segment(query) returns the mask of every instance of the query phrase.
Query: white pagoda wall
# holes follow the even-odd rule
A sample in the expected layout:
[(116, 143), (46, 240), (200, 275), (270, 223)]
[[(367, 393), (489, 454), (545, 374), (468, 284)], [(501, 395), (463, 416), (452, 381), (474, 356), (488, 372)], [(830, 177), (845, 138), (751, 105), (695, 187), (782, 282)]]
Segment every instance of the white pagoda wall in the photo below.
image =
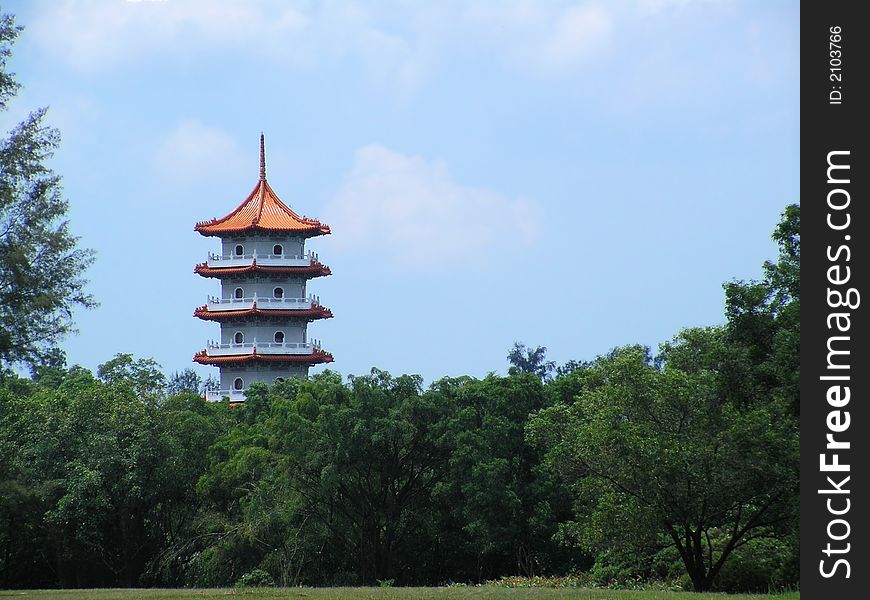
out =
[(221, 297), (226, 300), (234, 297), (235, 289), (241, 287), (245, 298), (251, 298), (255, 294), (259, 297), (273, 298), (275, 287), (282, 287), (284, 291), (283, 298), (306, 298), (306, 279), (297, 277), (282, 279), (263, 277), (246, 277), (242, 278), (228, 278), (222, 281)]
[(271, 320), (255, 324), (247, 323), (222, 323), (220, 343), (225, 344), (234, 343), (235, 332), (242, 332), (245, 343), (252, 343), (255, 339), (259, 342), (274, 342), (274, 336), (277, 331), (282, 331), (285, 336), (284, 343), (299, 343), (306, 342), (306, 322), (298, 320), (281, 322)]
[(256, 249), (258, 256), (272, 255), (275, 243), (283, 246), (283, 255), (295, 255), (300, 256), (304, 254), (304, 238), (298, 237), (263, 236), (252, 236), (250, 237), (228, 238), (222, 239), (222, 252), (223, 256), (231, 256), (235, 255), (235, 247), (240, 244), (243, 246), (243, 255), (252, 255)]
[(295, 376), (302, 377), (308, 377), (308, 366), (291, 363), (282, 363), (269, 365), (248, 365), (244, 367), (220, 367), (220, 390), (232, 390), (234, 381), (237, 377), (241, 377), (243, 381), (243, 387), (246, 391), (252, 383), (262, 383), (273, 384), (277, 378), (287, 378)]

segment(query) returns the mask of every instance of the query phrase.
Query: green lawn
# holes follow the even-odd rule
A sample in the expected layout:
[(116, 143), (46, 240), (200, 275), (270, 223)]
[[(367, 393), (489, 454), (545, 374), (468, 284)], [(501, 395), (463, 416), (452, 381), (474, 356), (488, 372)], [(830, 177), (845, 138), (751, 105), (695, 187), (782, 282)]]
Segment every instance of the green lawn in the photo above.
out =
[(247, 590), (218, 589), (142, 589), (50, 590), (30, 590), (26, 591), (0, 590), (0, 599), (11, 598), (30, 598), (45, 600), (169, 600), (212, 598), (244, 598), (270, 600), (286, 599), (337, 600), (562, 600), (699, 600), (715, 598), (721, 600), (799, 600), (798, 592), (779, 595), (749, 595), (697, 594), (681, 592), (604, 590), (598, 589), (552, 589), (506, 588), (491, 586), (477, 587), (415, 588), (282, 588)]

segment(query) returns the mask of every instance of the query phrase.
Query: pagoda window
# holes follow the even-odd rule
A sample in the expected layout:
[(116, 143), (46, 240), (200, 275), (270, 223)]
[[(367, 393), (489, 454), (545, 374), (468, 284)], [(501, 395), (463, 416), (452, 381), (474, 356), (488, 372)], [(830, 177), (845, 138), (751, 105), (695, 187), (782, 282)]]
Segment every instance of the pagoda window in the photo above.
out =
[(277, 331), (274, 335), (274, 342), (279, 343), (283, 344), (285, 339), (285, 334), (281, 331)]
[(236, 256), (243, 256), (244, 252), (244, 249), (243, 245), (239, 244), (237, 245), (236, 245), (234, 250)]
[(236, 332), (234, 336), (234, 340), (236, 344), (243, 344), (244, 342), (244, 334), (240, 331)]
[(276, 287), (273, 292), (273, 297), (279, 299), (284, 297), (284, 289), (281, 287)]
[(284, 251), (283, 250), (283, 246), (279, 244), (275, 244), (273, 248), (273, 254), (279, 256), (283, 256)]
[(243, 382), (242, 378), (236, 378), (233, 383), (233, 389), (239, 391), (243, 389), (244, 382)]
[(244, 290), (241, 288), (236, 288), (234, 294), (235, 298), (238, 299), (243, 299), (244, 297)]

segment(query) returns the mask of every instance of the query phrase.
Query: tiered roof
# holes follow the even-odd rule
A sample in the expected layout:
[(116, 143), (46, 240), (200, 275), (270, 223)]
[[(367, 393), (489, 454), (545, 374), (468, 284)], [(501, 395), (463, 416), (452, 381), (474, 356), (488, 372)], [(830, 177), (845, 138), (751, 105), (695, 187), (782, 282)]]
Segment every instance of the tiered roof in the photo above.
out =
[(311, 365), (315, 364), (330, 363), (334, 361), (333, 355), (316, 347), (311, 354), (305, 355), (283, 354), (258, 354), (255, 350), (253, 354), (241, 355), (215, 356), (208, 356), (207, 351), (203, 350), (197, 353), (194, 357), (194, 361), (201, 364), (208, 365), (234, 364), (252, 362), (302, 363)]
[(316, 303), (308, 309), (278, 310), (274, 309), (258, 309), (255, 303), (254, 308), (238, 310), (210, 311), (207, 305), (200, 306), (194, 310), (194, 316), (203, 320), (216, 321), (255, 317), (288, 317), (312, 320), (332, 318), (333, 314), (331, 310)]
[(295, 234), (310, 237), (331, 233), (329, 226), (317, 220), (299, 215), (279, 199), (266, 180), (265, 171), (265, 162), (264, 139), (261, 134), (260, 178), (257, 184), (245, 200), (232, 212), (222, 218), (196, 223), (195, 230), (205, 236), (223, 236), (257, 232)]
[(194, 272), (204, 277), (212, 277), (233, 276), (251, 273), (271, 274), (280, 275), (298, 275), (304, 277), (318, 277), (331, 275), (331, 269), (317, 261), (312, 261), (311, 265), (307, 266), (265, 266), (257, 265), (255, 258), (251, 265), (240, 267), (209, 267), (207, 263), (201, 263), (195, 266)]

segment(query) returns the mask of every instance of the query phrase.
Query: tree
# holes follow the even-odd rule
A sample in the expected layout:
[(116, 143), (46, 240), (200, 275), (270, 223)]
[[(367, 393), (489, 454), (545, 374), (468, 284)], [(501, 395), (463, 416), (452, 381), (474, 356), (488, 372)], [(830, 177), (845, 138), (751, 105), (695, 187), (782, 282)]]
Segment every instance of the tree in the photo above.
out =
[(451, 576), (478, 581), (519, 573), (529, 576), (551, 572), (565, 565), (561, 555), (567, 554), (552, 541), (557, 521), (570, 517), (570, 498), (564, 485), (549, 471), (541, 467), (542, 454), (524, 441), (524, 427), (529, 414), (543, 408), (546, 403), (544, 388), (539, 377), (531, 373), (516, 373), (505, 378), (491, 374), (481, 381), (470, 378), (445, 378), (435, 383), (428, 393), (437, 402), (456, 406), (455, 416), (451, 421), (452, 450), (449, 461), (449, 476), (438, 485), (433, 496), (433, 506), (441, 506), (446, 513), (439, 526), (439, 534), (449, 545), (454, 558), (450, 563)]
[[(663, 539), (676, 548), (696, 591), (707, 591), (733, 551), (759, 537), (785, 537), (795, 520), (798, 479), (798, 431), (785, 403), (776, 401), (744, 407), (720, 398), (713, 370), (701, 369), (690, 372), (668, 366), (666, 354), (660, 367), (636, 346), (600, 359), (589, 368), (600, 376), (586, 379), (591, 383), (571, 405), (558, 404), (534, 416), (528, 427), (529, 440), (547, 450), (546, 462), (570, 482), (590, 509), (572, 527), (576, 536), (593, 549), (664, 546)], [(692, 342), (678, 339), (671, 346), (679, 347)]]
[(421, 393), (421, 377), (407, 375), (394, 378), (387, 373), (373, 369), (370, 376), (352, 377), (349, 388), (341, 385), (337, 375), (326, 373), (316, 376), (312, 382), (301, 382), (295, 400), (273, 405), (271, 421), (274, 433), (273, 449), (282, 455), (281, 468), (291, 475), (291, 487), (302, 499), (304, 511), (330, 531), (332, 550), (343, 551), (358, 581), (365, 583), (398, 578), (420, 550), (414, 536), (428, 517), (429, 500), (434, 487), (447, 476), (450, 443), (448, 421), (453, 410), (450, 404)]
[[(213, 459), (211, 467), (199, 482), (198, 487), (206, 508), (200, 520), (201, 537), (205, 544), (192, 544), (189, 552), (172, 551), (172, 554), (190, 555), (190, 566), (185, 570), (199, 574), (195, 583), (215, 586), (235, 583), (246, 573), (258, 568), (268, 570), (284, 586), (296, 585), (299, 581), (301, 566), (314, 552), (306, 552), (305, 535), (310, 533), (299, 495), (291, 487), (289, 474), (279, 467), (281, 456), (269, 449), (269, 426), (263, 419), (249, 423), (241, 422), (213, 445), (210, 453)], [(253, 394), (264, 391), (256, 388)]]
[(0, 381), (0, 587), (128, 585), (178, 582), (177, 573), (165, 568), (167, 551), (175, 558), (188, 546), (199, 505), (195, 484), (208, 466), (208, 449), (232, 424), (227, 404), (207, 402), (197, 394), (179, 394), (158, 405), (140, 397), (126, 379), (105, 383), (80, 366), (65, 370), (50, 366), (51, 372), (41, 380)]
[(97, 374), (100, 379), (111, 385), (127, 385), (139, 396), (157, 400), (163, 397), (167, 383), (166, 378), (160, 370), (160, 365), (153, 359), (134, 359), (132, 354), (124, 353), (119, 353), (112, 359), (98, 366)]
[(186, 391), (194, 393), (200, 393), (204, 391), (203, 387), (204, 385), (202, 378), (191, 368), (187, 368), (180, 372), (176, 371), (170, 377), (166, 387), (166, 393), (170, 396), (176, 395)]
[(19, 486), (37, 491), (39, 514), (35, 530), (41, 533), (38, 542), (43, 570), (50, 570), (60, 585), (86, 585), (106, 581), (128, 585), (136, 583), (136, 577), (155, 540), (149, 533), (150, 513), (162, 495), (158, 480), (163, 455), (153, 425), (152, 411), (136, 399), (128, 387), (106, 385), (96, 380), (86, 371), (77, 370), (68, 374), (60, 387), (38, 387), (31, 396), (15, 398), (11, 411), (16, 479)]
[(557, 368), (555, 361), (547, 361), (546, 356), (547, 348), (542, 346), (534, 348), (527, 348), (523, 343), (515, 342), (513, 347), (507, 357), (508, 361), (512, 365), (511, 372), (532, 373), (538, 376), (543, 380), (548, 379), (553, 371)]
[(212, 465), (199, 484), (210, 515), (206, 528), (214, 542), (197, 553), (191, 568), (203, 571), (207, 584), (230, 584), (252, 568), (266, 569), (275, 580), (283, 583), (358, 584), (381, 580), (426, 581), (426, 556), (431, 548), (430, 525), (433, 519), (430, 500), (434, 487), (447, 476), (453, 407), (449, 399), (422, 393), (420, 376), (393, 377), (374, 368), (370, 376), (352, 377), (346, 386), (337, 374), (327, 371), (307, 380), (295, 378), (271, 386), (257, 385), (249, 390), (245, 404), (235, 409), (238, 424), (211, 448)]
[[(20, 362), (34, 364), (51, 351), (63, 336), (73, 331), (73, 310), (77, 307), (89, 308), (95, 306), (92, 296), (85, 292), (86, 281), (82, 275), (93, 260), (93, 251), (77, 248), (78, 238), (71, 234), (66, 218), (68, 203), (62, 196), (60, 177), (44, 165), (59, 145), (59, 132), (45, 124), (45, 108), (33, 112), (0, 141), (0, 364)], [(16, 25), (13, 15), (1, 14), (0, 19), (0, 110), (5, 110), (20, 86), (6, 69), (12, 46), (23, 28)]]
[(765, 401), (772, 396), (782, 398), (790, 404), (793, 414), (799, 417), (800, 313), (800, 207), (794, 204), (786, 207), (772, 237), (779, 247), (779, 255), (776, 262), (766, 261), (763, 266), (764, 277), (759, 281), (733, 281), (725, 284), (727, 326), (725, 332), (728, 343), (743, 354), (745, 367), (739, 377), (743, 382), (743, 402)]

